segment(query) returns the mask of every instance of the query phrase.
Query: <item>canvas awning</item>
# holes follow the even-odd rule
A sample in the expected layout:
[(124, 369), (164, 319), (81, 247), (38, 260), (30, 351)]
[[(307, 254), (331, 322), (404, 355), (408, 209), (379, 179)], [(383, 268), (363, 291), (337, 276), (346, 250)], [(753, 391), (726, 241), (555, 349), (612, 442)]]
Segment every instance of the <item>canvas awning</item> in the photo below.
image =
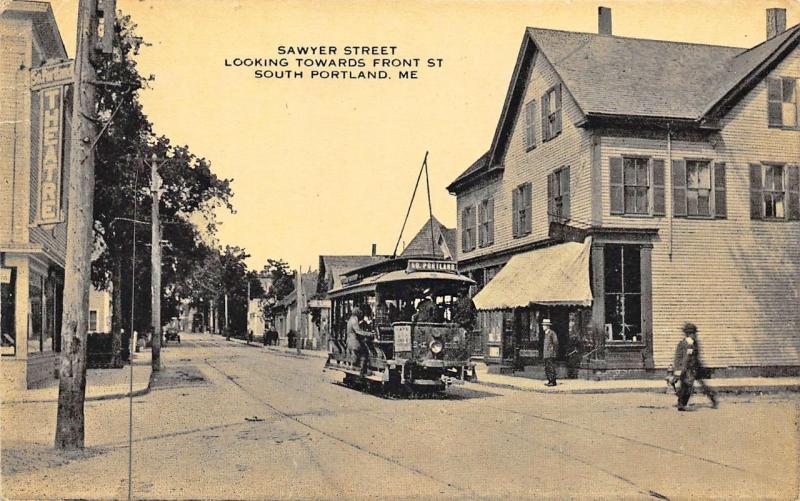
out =
[(591, 236), (584, 243), (572, 242), (563, 243), (513, 256), (501, 270), (473, 299), (477, 308), (481, 310), (503, 309), (528, 306), (529, 304), (591, 306), (593, 297), (590, 286), (589, 266), (590, 262)]

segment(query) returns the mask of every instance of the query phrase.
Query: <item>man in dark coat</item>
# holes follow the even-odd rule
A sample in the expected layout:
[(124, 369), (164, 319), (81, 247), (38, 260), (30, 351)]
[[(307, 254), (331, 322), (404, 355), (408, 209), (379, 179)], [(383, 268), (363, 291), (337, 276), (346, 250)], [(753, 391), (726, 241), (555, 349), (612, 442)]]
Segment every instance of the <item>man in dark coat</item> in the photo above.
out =
[(361, 329), (359, 323), (359, 318), (361, 315), (361, 311), (359, 307), (355, 307), (352, 311), (351, 315), (346, 324), (346, 334), (347, 348), (353, 362), (353, 367), (360, 367), (361, 375), (365, 375), (367, 371), (368, 359), (368, 350), (363, 339), (367, 337), (372, 337), (372, 333)]
[(546, 318), (542, 322), (544, 332), (543, 349), (543, 355), (545, 366), (545, 372), (548, 382), (544, 385), (549, 386), (557, 386), (556, 378), (555, 359), (557, 357), (559, 345), (557, 334), (551, 329), (551, 320)]
[(716, 393), (704, 383), (704, 371), (700, 359), (700, 349), (697, 337), (697, 327), (692, 323), (686, 323), (683, 327), (684, 337), (677, 345), (673, 364), (675, 377), (679, 380), (680, 386), (677, 393), (678, 399), (677, 407), (679, 411), (685, 411), (694, 388), (695, 380), (699, 383), (702, 391), (710, 399), (713, 408), (717, 407)]

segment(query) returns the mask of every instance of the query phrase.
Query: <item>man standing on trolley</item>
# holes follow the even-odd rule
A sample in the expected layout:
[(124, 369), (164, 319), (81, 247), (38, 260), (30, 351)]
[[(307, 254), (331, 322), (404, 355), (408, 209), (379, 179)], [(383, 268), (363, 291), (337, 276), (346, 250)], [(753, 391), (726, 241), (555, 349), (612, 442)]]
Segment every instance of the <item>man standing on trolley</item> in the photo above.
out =
[(369, 357), (368, 349), (365, 342), (365, 338), (371, 338), (373, 334), (360, 328), (359, 324), (359, 320), (361, 316), (361, 308), (355, 307), (352, 311), (346, 326), (347, 348), (351, 358), (354, 367), (360, 367), (360, 371), (362, 376), (366, 375)]

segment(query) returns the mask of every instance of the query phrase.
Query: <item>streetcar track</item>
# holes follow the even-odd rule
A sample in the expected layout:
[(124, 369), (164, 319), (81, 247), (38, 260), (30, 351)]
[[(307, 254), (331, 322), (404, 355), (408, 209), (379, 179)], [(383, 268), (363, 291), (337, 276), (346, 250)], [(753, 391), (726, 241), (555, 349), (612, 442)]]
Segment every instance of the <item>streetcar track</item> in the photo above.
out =
[(473, 497), (478, 497), (478, 494), (468, 488), (462, 487), (438, 478), (419, 469), (405, 464), (393, 458), (378, 453), (349, 440), (337, 436), (330, 432), (309, 424), (282, 411), (263, 399), (254, 394), (213, 364), (206, 358), (204, 361), (207, 365), (218, 372), (251, 398), (265, 406), (278, 415), (295, 422), (300, 425), (335, 441), (406, 470), (423, 477)]
[[(714, 465), (718, 467), (725, 468), (751, 475), (766, 481), (773, 482), (780, 482), (780, 480), (769, 476), (740, 467), (698, 455), (647, 442), (626, 436), (595, 429), (566, 421), (548, 417), (543, 415), (495, 406), (487, 403), (475, 402), (475, 405), (479, 405), (497, 411), (520, 415), (549, 422), (563, 426), (575, 428), (583, 431), (602, 435), (609, 438), (614, 438), (641, 446), (650, 448), (675, 455), (693, 459)], [(382, 416), (369, 411), (364, 411), (370, 414), (386, 421), (391, 421)], [(407, 426), (403, 427), (413, 431), (419, 431)], [(293, 374), (300, 374), (300, 371), (292, 370)], [(321, 397), (317, 397), (328, 402), (332, 401)], [(289, 383), (284, 378), (283, 383)]]

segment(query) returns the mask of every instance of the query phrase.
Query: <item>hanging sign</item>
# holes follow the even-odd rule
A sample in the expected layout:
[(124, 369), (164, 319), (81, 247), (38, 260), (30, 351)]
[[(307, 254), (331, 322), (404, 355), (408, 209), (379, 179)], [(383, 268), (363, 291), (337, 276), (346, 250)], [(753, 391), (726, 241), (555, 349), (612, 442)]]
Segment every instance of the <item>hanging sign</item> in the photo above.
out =
[(74, 73), (72, 60), (46, 65), (31, 69), (31, 91), (37, 91), (45, 88), (62, 86), (73, 83)]
[(40, 91), (40, 118), (41, 124), (40, 153), (39, 198), (38, 224), (55, 224), (61, 222), (62, 139), (64, 87), (60, 86), (56, 87), (47, 88)]

